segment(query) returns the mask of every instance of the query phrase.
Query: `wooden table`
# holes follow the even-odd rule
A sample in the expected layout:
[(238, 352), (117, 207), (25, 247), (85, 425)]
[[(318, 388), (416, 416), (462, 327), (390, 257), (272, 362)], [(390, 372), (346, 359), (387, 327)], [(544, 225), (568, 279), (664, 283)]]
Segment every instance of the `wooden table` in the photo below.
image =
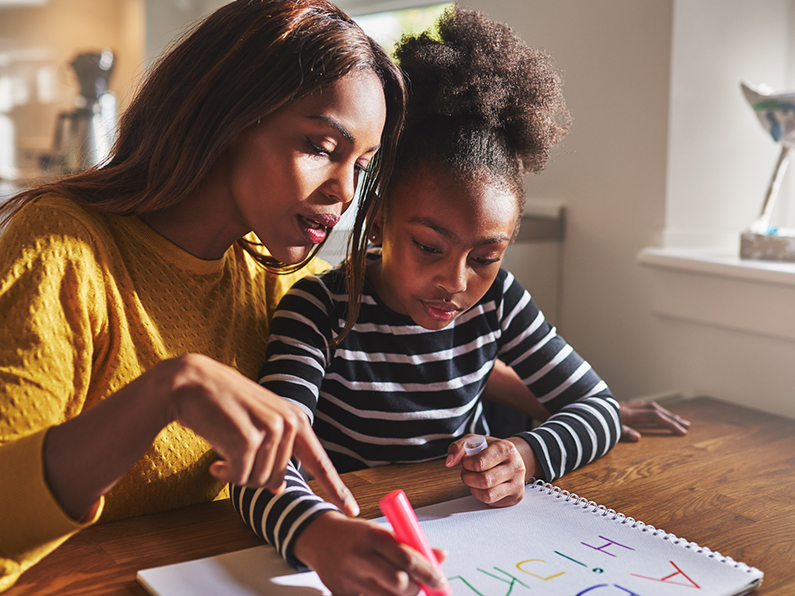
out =
[[(795, 592), (795, 421), (705, 398), (672, 403), (670, 409), (693, 422), (687, 437), (647, 433), (639, 444), (620, 444), (605, 457), (555, 482), (558, 486), (761, 569), (766, 574), (762, 587), (753, 594), (760, 596), (792, 596)], [(40, 594), (87, 596), (110, 594), (147, 595), (134, 579), (139, 569), (194, 559), (255, 546), (261, 542), (244, 526), (228, 501), (218, 501), (164, 513), (97, 525), (79, 533), (25, 574), (4, 596)], [(364, 517), (378, 517), (377, 501), (386, 491), (403, 487), (415, 508), (468, 494), (454, 471), (444, 469), (440, 462), (404, 466), (390, 466), (347, 474), (343, 477), (359, 501)]]

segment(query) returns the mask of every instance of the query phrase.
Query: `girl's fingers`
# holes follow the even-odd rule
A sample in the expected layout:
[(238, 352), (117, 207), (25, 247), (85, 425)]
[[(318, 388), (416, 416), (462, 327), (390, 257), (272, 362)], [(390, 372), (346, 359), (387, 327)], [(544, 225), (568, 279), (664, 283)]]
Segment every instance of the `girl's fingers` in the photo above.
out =
[(622, 432), (620, 440), (626, 442), (638, 442), (641, 437), (640, 433), (634, 429), (622, 423)]
[(452, 467), (461, 462), (465, 454), (464, 444), (468, 438), (475, 435), (468, 434), (451, 443), (448, 447), (448, 455), (445, 462), (445, 467)]
[(364, 559), (359, 563), (362, 574), (369, 579), (373, 586), (367, 594), (373, 593), (393, 595), (416, 593), (420, 586), (411, 579), (410, 573), (382, 556), (375, 556)]
[(500, 439), (488, 439), (488, 446), (481, 451), (472, 455), (464, 455), (461, 459), (463, 469), (476, 472), (485, 472), (493, 469), (512, 461), (516, 457), (521, 459), (512, 443), (508, 441)]
[(524, 487), (528, 470), (522, 455), (511, 440), (492, 440), (487, 449), (475, 455), (464, 457), (461, 472), (461, 479), (470, 489), (470, 493), (482, 502), (497, 507), (512, 505), (521, 501), (524, 496)]
[(381, 577), (388, 577), (388, 585), (394, 585), (394, 578), (389, 576), (394, 575), (394, 570), (400, 570), (406, 573), (411, 585), (424, 584), (434, 589), (441, 590), (447, 585), (447, 580), (442, 571), (434, 565), (420, 553), (412, 548), (392, 540), (393, 546), (382, 551), (387, 568), (380, 570), (386, 574)]
[(493, 507), (502, 507), (514, 505), (522, 500), (524, 496), (524, 484), (516, 481), (510, 481), (486, 489), (474, 488), (470, 488), (470, 492), (476, 499)]
[(418, 592), (418, 588), (414, 591), (396, 592), (392, 589), (386, 588), (376, 581), (371, 579), (364, 582), (364, 585), (361, 594), (365, 595), (382, 596), (403, 596), (404, 594), (412, 596)]
[(631, 427), (666, 429), (677, 435), (685, 435), (691, 423), (679, 416), (668, 411), (654, 402), (621, 402), (620, 407), (620, 413), (623, 425), (627, 428), (622, 434), (622, 440), (638, 441), (641, 435)]

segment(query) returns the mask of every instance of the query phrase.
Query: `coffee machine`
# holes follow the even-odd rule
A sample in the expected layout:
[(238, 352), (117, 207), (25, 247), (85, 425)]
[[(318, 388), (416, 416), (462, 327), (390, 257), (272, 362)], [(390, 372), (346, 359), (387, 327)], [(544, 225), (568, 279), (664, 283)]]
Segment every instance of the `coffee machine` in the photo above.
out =
[(117, 134), (116, 101), (115, 96), (107, 89), (113, 66), (114, 56), (110, 49), (95, 53), (81, 53), (75, 56), (71, 63), (81, 91), (75, 101), (75, 109), (57, 115), (53, 153), (50, 157), (46, 169), (59, 174), (68, 174), (78, 172), (102, 163), (109, 155)]

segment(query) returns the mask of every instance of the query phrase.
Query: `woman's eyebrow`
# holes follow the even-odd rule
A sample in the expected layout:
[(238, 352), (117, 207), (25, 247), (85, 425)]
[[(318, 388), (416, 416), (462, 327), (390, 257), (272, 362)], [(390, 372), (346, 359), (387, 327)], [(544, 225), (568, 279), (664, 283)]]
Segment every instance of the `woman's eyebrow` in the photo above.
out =
[(307, 118), (324, 122), (338, 131), (348, 143), (354, 144), (355, 138), (347, 128), (338, 121), (330, 117), (322, 115), (311, 115)]
[[(351, 144), (355, 144), (355, 137), (343, 124), (333, 118), (322, 115), (310, 115), (308, 118), (321, 121), (327, 124), (339, 132), (343, 137), (347, 141)], [(368, 153), (378, 151), (381, 147), (380, 142), (379, 144), (367, 150)]]

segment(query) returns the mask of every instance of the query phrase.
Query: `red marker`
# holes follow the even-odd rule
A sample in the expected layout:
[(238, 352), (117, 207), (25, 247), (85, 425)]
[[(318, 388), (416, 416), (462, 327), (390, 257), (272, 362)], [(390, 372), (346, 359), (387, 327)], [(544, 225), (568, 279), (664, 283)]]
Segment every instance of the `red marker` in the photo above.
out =
[[(391, 525), (398, 541), (415, 549), (428, 559), (435, 568), (441, 570), (440, 564), (431, 548), (406, 495), (403, 490), (395, 490), (382, 498), (379, 502), (379, 507)], [(448, 585), (445, 590), (434, 590), (423, 585), (426, 596), (452, 596), (452, 588)]]

